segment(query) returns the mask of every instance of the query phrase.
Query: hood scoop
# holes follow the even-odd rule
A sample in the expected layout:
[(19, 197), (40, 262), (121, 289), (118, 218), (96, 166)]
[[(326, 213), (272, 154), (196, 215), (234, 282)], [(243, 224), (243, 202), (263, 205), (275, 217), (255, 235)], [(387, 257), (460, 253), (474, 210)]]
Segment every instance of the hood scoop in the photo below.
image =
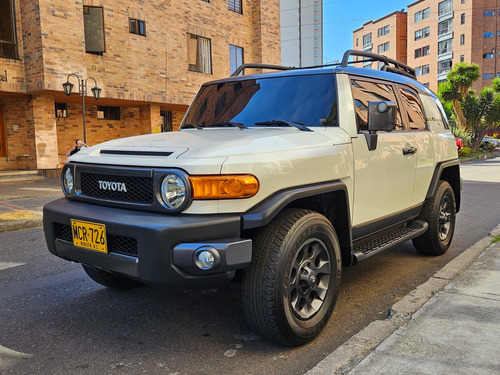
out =
[(162, 157), (166, 157), (170, 156), (173, 152), (163, 151), (144, 151), (126, 150), (122, 150), (102, 149), (104, 150), (100, 150), (100, 154), (103, 155), (114, 155), (133, 156)]

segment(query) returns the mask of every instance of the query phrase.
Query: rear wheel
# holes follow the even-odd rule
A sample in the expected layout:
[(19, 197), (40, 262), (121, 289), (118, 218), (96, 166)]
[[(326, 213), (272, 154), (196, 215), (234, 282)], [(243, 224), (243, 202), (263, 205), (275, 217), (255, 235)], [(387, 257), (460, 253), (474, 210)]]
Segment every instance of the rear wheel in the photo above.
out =
[(131, 279), (114, 274), (88, 265), (82, 264), (83, 269), (91, 279), (98, 283), (111, 289), (118, 290), (126, 290), (141, 286), (143, 284), (136, 280)]
[(313, 211), (298, 209), (290, 209), (283, 212), (267, 226), (261, 230), (254, 239), (254, 257), (250, 267), (246, 270), (243, 280), (243, 304), (248, 321), (258, 333), (269, 340), (286, 345), (302, 345), (314, 339), (324, 328), (333, 310), (337, 298), (341, 275), (341, 261), (339, 241), (332, 225), (325, 217)]
[(450, 245), (454, 232), (456, 217), (456, 204), (453, 190), (448, 182), (440, 180), (438, 184), (435, 194), (425, 202), (420, 217), (427, 222), (429, 226), (427, 231), (419, 237), (413, 239), (413, 243), (416, 249), (421, 253), (429, 255), (442, 255), (447, 251)]

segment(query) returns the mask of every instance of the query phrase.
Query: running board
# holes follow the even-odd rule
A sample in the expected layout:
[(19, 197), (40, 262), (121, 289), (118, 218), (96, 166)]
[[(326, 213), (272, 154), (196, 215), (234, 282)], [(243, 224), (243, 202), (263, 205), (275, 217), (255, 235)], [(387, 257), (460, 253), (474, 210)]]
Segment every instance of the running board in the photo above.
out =
[(428, 223), (420, 220), (415, 220), (406, 226), (393, 232), (386, 234), (367, 243), (360, 245), (354, 247), (354, 256), (357, 262), (363, 261), (374, 255), (399, 245), (407, 241), (424, 234), (428, 227)]

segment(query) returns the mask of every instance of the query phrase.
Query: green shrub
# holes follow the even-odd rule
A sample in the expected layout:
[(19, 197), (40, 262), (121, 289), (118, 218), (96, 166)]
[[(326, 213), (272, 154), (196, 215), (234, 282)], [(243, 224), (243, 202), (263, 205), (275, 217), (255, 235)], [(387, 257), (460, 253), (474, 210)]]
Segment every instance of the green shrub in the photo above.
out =
[(459, 152), (458, 150), (458, 155), (461, 157), (465, 157), (469, 156), (470, 152), (471, 152), (471, 148), (467, 147), (463, 147)]

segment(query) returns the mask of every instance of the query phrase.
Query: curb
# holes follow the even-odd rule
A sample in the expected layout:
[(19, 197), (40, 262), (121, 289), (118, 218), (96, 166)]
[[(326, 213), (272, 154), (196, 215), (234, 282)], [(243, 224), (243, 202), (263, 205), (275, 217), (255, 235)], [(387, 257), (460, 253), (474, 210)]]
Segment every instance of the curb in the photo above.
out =
[[(477, 257), (492, 245), (492, 238), (488, 236), (480, 240), (452, 260), (426, 282), (416, 288), (391, 307), (389, 316), (386, 320), (374, 321), (339, 347), (309, 371), (305, 375), (316, 375), (347, 374), (363, 359), (393, 333), (411, 319), (412, 315), (416, 312), (433, 296), (440, 291), (460, 273), (474, 262)], [(500, 234), (500, 224), (489, 234), (495, 236)]]
[(29, 219), (12, 221), (0, 223), (0, 232), (5, 232), (31, 228), (38, 227), (42, 226), (43, 221), (42, 218), (35, 218), (33, 219)]

